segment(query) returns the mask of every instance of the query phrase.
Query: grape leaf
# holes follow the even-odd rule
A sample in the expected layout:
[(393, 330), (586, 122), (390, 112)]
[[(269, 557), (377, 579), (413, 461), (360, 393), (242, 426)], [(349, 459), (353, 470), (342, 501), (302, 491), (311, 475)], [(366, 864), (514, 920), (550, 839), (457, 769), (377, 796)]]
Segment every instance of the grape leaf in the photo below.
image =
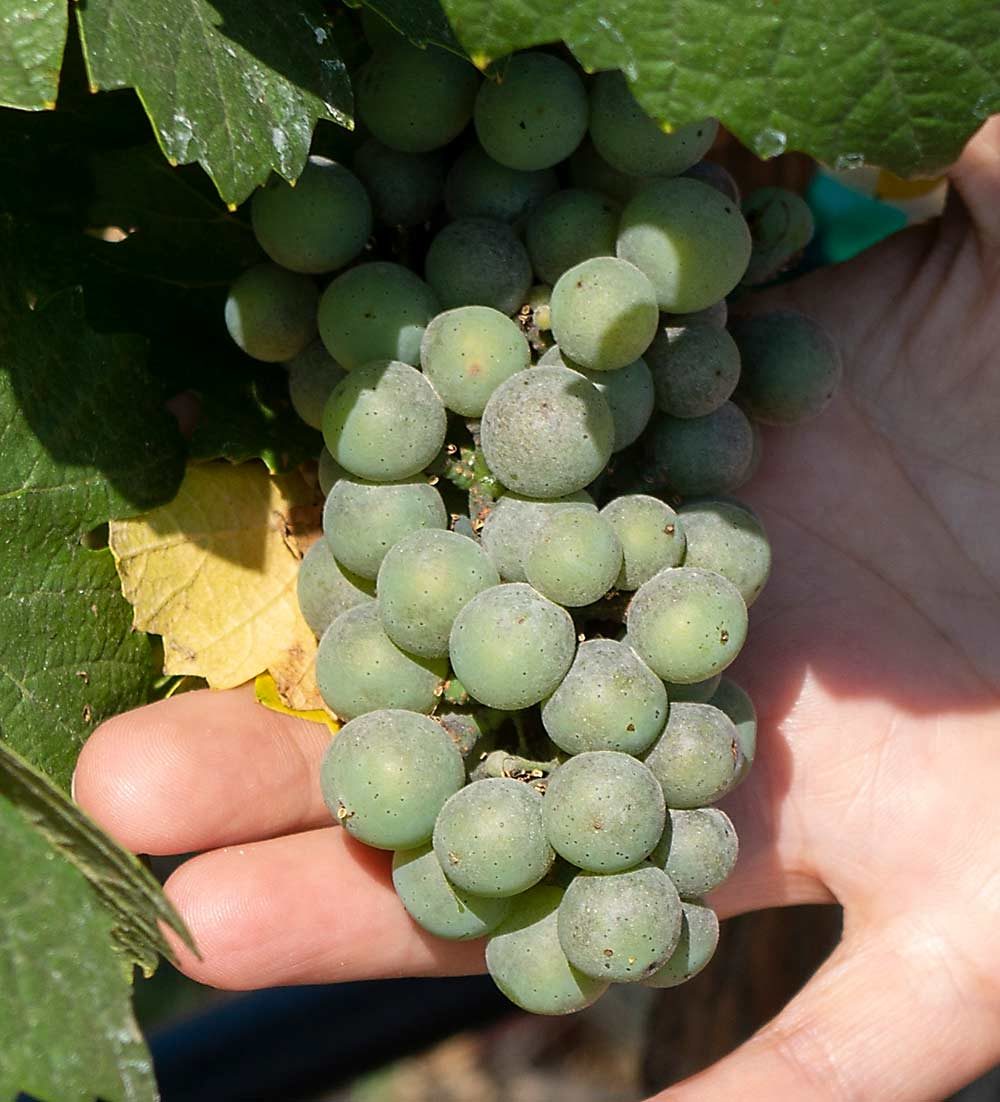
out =
[(302, 710), (321, 707), (314, 679), (315, 637), (302, 617), (295, 594), (298, 568), (306, 542), (318, 530), (320, 509), (312, 489), (300, 475), (269, 477), (262, 464), (250, 463), (240, 465), (210, 464), (190, 466), (175, 500), (141, 517), (112, 522), (108, 539), (122, 582), (123, 592), (135, 609), (135, 627), (163, 635), (165, 673), (202, 675), (214, 689), (242, 685), (266, 669), (271, 672), (287, 705)]
[(81, 872), (113, 919), (111, 938), (129, 964), (139, 965), (148, 976), (156, 969), (159, 953), (171, 958), (172, 952), (158, 926), (160, 920), (173, 929), (193, 949), (193, 944), (179, 917), (166, 899), (157, 881), (134, 856), (119, 847), (42, 774), (0, 740), (0, 800), (9, 800), (48, 843)]
[(0, 105), (36, 110), (54, 106), (67, 31), (67, 8), (64, 0), (0, 0)]
[(376, 12), (399, 32), (418, 45), (432, 44), (442, 46), (465, 57), (465, 52), (455, 36), (438, 0), (364, 0), (365, 6)]
[(458, 36), (478, 65), (522, 47), (563, 39), (587, 69), (622, 68), (641, 104), (652, 116), (675, 125), (713, 114), (763, 158), (794, 148), (844, 168), (870, 160), (901, 175), (936, 173), (955, 159), (969, 135), (1000, 105), (1000, 7), (991, 0), (946, 4), (933, 0), (843, 0), (834, 11), (822, 0), (799, 0), (794, 4), (765, 4), (755, 0), (618, 0), (442, 0)]
[(129, 607), (122, 599), (110, 552), (86, 550), (80, 537), (109, 519), (139, 513), (171, 498), (182, 474), (183, 442), (144, 366), (145, 344), (136, 337), (97, 335), (85, 324), (79, 290), (63, 291), (29, 309), (18, 297), (16, 253), (4, 251), (0, 311), (0, 596), (0, 716), (10, 745), (65, 788), (82, 740), (99, 720), (145, 700), (155, 671), (150, 639), (130, 633)]
[(201, 162), (226, 202), (238, 204), (267, 179), (272, 169), (292, 181), (305, 164), (314, 123), (323, 117), (350, 127), (353, 104), (348, 76), (319, 0), (297, 0), (289, 5), (265, 0), (91, 0), (76, 8), (90, 81), (95, 88), (134, 87), (144, 103), (164, 154), (175, 163)]
[(0, 1034), (3, 1038), (3, 1058), (0, 1062), (0, 1097), (6, 1101), (24, 1091), (39, 1098), (62, 1102), (88, 1102), (98, 1096), (108, 1102), (154, 1102), (158, 1098), (148, 1053), (130, 1008), (131, 984), (111, 946), (112, 917), (95, 899), (86, 879), (37, 833), (6, 798), (0, 796), (0, 992)]

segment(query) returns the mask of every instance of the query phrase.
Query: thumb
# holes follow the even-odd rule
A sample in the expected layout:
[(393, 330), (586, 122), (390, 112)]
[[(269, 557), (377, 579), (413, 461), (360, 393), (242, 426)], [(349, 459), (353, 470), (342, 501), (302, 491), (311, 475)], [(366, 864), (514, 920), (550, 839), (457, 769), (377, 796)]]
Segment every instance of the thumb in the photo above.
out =
[(714, 1102), (727, 1098), (791, 1100), (798, 1102), (834, 1102), (877, 1099), (881, 1102), (927, 1102), (941, 1099), (994, 1065), (999, 1051), (1000, 1010), (958, 962), (942, 937), (932, 933), (901, 935), (886, 930), (878, 936), (845, 938), (804, 989), (770, 1023), (730, 1055), (704, 1071), (658, 1094), (647, 1102)]

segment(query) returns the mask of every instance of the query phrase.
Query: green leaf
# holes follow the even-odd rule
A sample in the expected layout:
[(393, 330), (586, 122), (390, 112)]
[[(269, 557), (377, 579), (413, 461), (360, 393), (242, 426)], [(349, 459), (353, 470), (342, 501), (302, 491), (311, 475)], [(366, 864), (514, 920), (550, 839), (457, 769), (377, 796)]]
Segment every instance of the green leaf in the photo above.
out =
[(86, 1102), (99, 1096), (109, 1102), (154, 1102), (158, 1097), (148, 1053), (130, 1008), (131, 986), (111, 947), (112, 918), (93, 896), (88, 881), (47, 843), (5, 798), (0, 798), (0, 1035), (3, 1039), (3, 1058), (0, 1062), (0, 1096), (5, 1102), (23, 1091), (52, 1102)]
[(364, 0), (365, 6), (376, 12), (399, 32), (418, 45), (432, 44), (442, 46), (465, 57), (465, 51), (456, 38), (438, 0)]
[(172, 958), (170, 947), (157, 925), (160, 920), (174, 930), (193, 949), (193, 943), (180, 918), (166, 899), (157, 881), (136, 857), (119, 847), (39, 771), (0, 740), (0, 797), (10, 801), (47, 842), (77, 869), (89, 883), (112, 919), (111, 938), (129, 964), (139, 965), (148, 977), (156, 969), (159, 953)]
[(798, 0), (793, 4), (762, 3), (758, 0), (564, 0), (543, 4), (537, 0), (442, 0), (457, 34), (478, 64), (524, 47), (563, 39), (586, 69), (623, 69), (643, 107), (656, 118), (675, 125), (713, 114), (762, 157), (793, 149), (842, 166), (872, 162), (902, 175), (937, 172), (956, 158), (967, 138), (1000, 103), (1000, 6), (991, 0), (944, 3), (934, 0), (842, 0), (833, 10), (825, 0)]
[(0, 0), (0, 104), (30, 110), (46, 109), (54, 106), (67, 31), (67, 8), (65, 0)]
[(225, 200), (233, 205), (243, 200), (274, 171), (292, 181), (304, 166), (315, 121), (324, 117), (350, 127), (353, 106), (348, 76), (319, 0), (278, 3), (266, 0), (90, 0), (77, 8), (85, 56), (92, 84), (97, 88), (134, 87), (144, 103), (164, 153), (175, 163), (201, 162)]
[(18, 301), (16, 252), (4, 249), (0, 317), (0, 716), (7, 740), (21, 754), (66, 788), (80, 745), (98, 721), (145, 700), (156, 672), (150, 639), (131, 632), (131, 609), (122, 597), (110, 551), (88, 551), (80, 537), (112, 518), (134, 515), (172, 498), (183, 474), (183, 445), (175, 424), (163, 408), (160, 391), (145, 369), (145, 343), (137, 337), (97, 335), (85, 324), (80, 291), (64, 291), (30, 309)]

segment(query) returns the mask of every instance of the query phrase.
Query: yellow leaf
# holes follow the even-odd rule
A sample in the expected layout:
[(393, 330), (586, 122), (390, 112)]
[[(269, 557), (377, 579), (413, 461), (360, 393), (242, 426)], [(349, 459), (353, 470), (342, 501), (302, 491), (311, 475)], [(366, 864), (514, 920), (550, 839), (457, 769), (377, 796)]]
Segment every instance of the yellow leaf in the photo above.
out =
[(274, 678), (269, 674), (260, 674), (255, 681), (255, 695), (258, 702), (269, 709), (279, 713), (292, 716), (309, 721), (323, 723), (335, 734), (340, 728), (340, 723), (328, 712), (322, 709), (300, 710), (292, 708), (285, 704), (280, 695)]
[(297, 607), (296, 580), (300, 557), (319, 529), (319, 508), (310, 487), (300, 475), (269, 476), (262, 463), (234, 465), (220, 463), (191, 466), (174, 501), (136, 519), (111, 522), (109, 540), (125, 597), (133, 606), (135, 628), (163, 636), (165, 673), (203, 676), (212, 688), (228, 688), (243, 684), (268, 669), (282, 698), (292, 709), (307, 710), (321, 706), (314, 675), (316, 640)]

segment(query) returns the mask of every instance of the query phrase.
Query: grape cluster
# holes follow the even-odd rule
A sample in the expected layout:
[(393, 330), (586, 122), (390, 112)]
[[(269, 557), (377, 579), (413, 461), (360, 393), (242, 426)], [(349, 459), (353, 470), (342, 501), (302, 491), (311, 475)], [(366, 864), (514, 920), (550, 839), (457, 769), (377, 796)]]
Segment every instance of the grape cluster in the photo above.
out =
[(247, 271), (231, 289), (225, 314), (233, 339), (254, 358), (287, 364), (292, 404), (326, 441), (319, 465), (324, 535), (304, 556), (298, 582), (300, 609), (319, 639), (316, 677), (326, 705), (343, 723), (322, 763), (322, 793), (336, 821), (358, 841), (393, 852), (392, 879), (403, 906), (420, 926), (443, 939), (487, 938), (487, 968), (515, 1004), (537, 1013), (562, 1014), (590, 1005), (612, 982), (675, 986), (704, 968), (718, 942), (718, 919), (704, 898), (732, 872), (739, 846), (731, 820), (714, 805), (743, 781), (755, 756), (756, 716), (748, 695), (724, 675), (745, 642), (750, 607), (770, 574), (770, 546), (758, 516), (731, 496), (757, 469), (763, 425), (785, 425), (820, 412), (836, 387), (841, 367), (832, 341), (811, 319), (785, 311), (728, 321), (727, 295), (780, 273), (809, 242), (809, 210), (794, 194), (767, 188), (740, 203), (735, 183), (721, 167), (703, 159), (717, 131), (712, 119), (665, 131), (644, 113), (618, 72), (587, 77), (559, 52), (529, 51), (505, 60), (485, 81), (467, 61), (437, 48), (416, 49), (367, 12), (372, 54), (356, 78), (358, 112), (367, 134), (350, 167), (313, 156), (295, 187), (275, 180), (252, 199), (253, 230), (270, 261)]

